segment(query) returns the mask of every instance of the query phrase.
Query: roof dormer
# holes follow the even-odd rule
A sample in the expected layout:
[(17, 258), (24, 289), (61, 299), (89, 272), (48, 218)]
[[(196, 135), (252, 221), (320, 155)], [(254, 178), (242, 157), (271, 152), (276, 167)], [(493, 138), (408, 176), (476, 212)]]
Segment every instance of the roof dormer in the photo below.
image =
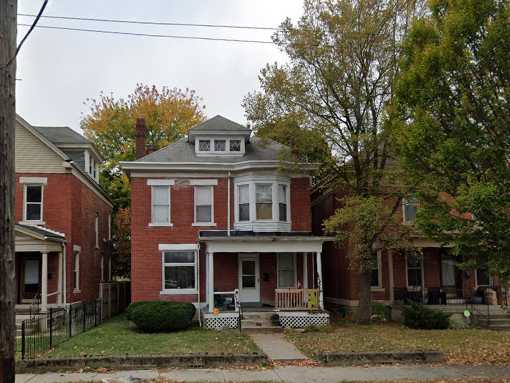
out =
[(188, 133), (188, 141), (195, 145), (195, 153), (200, 156), (243, 156), (246, 151), (246, 146), (249, 142), (251, 133), (251, 129), (218, 115), (190, 129)]

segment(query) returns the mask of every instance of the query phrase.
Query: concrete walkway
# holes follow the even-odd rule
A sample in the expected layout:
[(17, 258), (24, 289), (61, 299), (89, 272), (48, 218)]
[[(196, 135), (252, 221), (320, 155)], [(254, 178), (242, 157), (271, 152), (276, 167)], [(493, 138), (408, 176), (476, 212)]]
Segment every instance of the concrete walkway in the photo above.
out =
[(263, 370), (194, 369), (168, 370), (127, 371), (108, 373), (100, 373), (44, 374), (40, 375), (26, 374), (16, 376), (16, 383), (39, 383), (95, 381), (109, 383), (139, 383), (144, 379), (165, 378), (181, 382), (246, 382), (261, 381), (276, 382), (317, 383), (348, 381), (363, 381), (367, 380), (380, 381), (399, 379), (412, 379), (420, 380), (458, 378), (486, 378), (490, 379), (503, 378), (510, 378), (510, 366), (505, 367), (487, 366), (432, 366), (423, 365), (419, 366), (347, 367), (304, 367), (292, 366)]
[(267, 355), (270, 360), (279, 361), (294, 361), (307, 359), (307, 357), (300, 352), (293, 344), (286, 340), (283, 334), (279, 333), (250, 333), (249, 335), (257, 346)]

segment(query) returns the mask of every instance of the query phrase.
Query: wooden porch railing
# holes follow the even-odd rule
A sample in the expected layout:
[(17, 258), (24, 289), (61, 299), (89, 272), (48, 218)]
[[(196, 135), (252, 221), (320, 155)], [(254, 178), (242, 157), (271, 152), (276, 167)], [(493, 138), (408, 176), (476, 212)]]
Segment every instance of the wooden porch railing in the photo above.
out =
[(314, 310), (319, 309), (319, 289), (309, 289), (287, 288), (275, 290), (275, 308), (281, 310), (293, 310), (297, 309), (306, 310)]

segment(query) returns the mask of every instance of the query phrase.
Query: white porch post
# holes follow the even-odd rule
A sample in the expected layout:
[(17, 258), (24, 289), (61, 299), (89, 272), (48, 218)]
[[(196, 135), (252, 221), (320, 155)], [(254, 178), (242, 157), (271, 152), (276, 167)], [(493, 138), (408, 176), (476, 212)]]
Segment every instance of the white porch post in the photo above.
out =
[(41, 253), (42, 263), (42, 268), (41, 272), (42, 276), (41, 285), (41, 311), (46, 313), (47, 309), (48, 286), (48, 279), (47, 281), (48, 273), (48, 254), (47, 252), (43, 252)]
[(319, 290), (319, 305), (320, 309), (324, 309), (323, 287), (322, 270), (322, 262), (321, 257), (322, 253), (320, 252), (316, 252), (317, 276), (317, 286)]
[(306, 253), (303, 253), (303, 287), (304, 289), (308, 289), (308, 253), (304, 252)]
[(57, 292), (58, 290), (57, 297), (57, 302), (58, 304), (62, 304), (62, 287), (63, 261), (63, 256), (62, 252), (58, 252), (58, 273)]
[(208, 252), (207, 255), (207, 301), (209, 312), (212, 312), (214, 308), (214, 258), (213, 254), (215, 253)]

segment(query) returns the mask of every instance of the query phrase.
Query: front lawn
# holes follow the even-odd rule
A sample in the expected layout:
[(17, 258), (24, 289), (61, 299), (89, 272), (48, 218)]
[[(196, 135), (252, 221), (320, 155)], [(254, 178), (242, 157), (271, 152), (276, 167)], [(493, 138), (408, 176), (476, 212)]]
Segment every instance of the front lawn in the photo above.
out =
[(127, 320), (125, 315), (120, 315), (95, 328), (74, 337), (60, 344), (45, 355), (54, 358), (86, 356), (107, 356), (138, 355), (171, 355), (197, 353), (219, 354), (223, 353), (236, 354), (249, 353), (259, 351), (249, 337), (234, 330), (223, 331), (219, 332), (202, 329), (195, 327), (188, 330), (168, 333), (158, 333), (150, 334), (138, 332), (133, 324)]
[(286, 331), (287, 338), (306, 354), (312, 357), (322, 352), (414, 351), (423, 350), (440, 351), (445, 353), (448, 363), (455, 364), (476, 364), (480, 363), (505, 364), (510, 360), (510, 332), (477, 329), (455, 330), (412, 330), (395, 323), (366, 325), (362, 326), (351, 323), (337, 323), (323, 330), (306, 332)]

